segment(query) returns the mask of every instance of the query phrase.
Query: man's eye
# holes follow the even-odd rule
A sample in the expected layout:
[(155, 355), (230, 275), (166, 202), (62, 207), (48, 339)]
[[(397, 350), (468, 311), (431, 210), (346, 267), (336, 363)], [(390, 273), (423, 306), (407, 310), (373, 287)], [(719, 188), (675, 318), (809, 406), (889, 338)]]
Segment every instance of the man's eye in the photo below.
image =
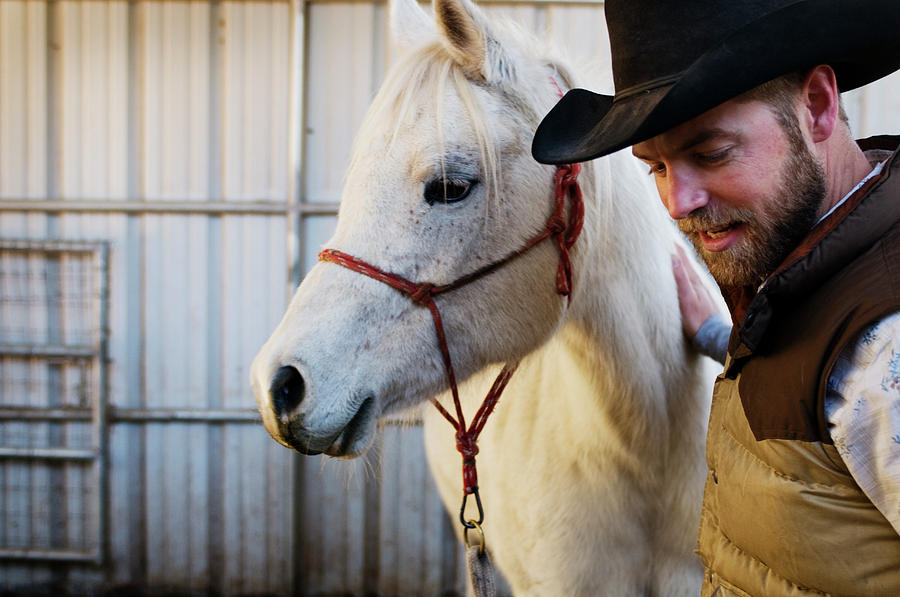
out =
[(724, 149), (711, 152), (697, 154), (697, 159), (703, 163), (714, 164), (725, 161), (730, 155), (731, 148)]
[(655, 164), (651, 164), (649, 170), (649, 175), (654, 176), (659, 176), (665, 174), (666, 168), (663, 163), (657, 163)]

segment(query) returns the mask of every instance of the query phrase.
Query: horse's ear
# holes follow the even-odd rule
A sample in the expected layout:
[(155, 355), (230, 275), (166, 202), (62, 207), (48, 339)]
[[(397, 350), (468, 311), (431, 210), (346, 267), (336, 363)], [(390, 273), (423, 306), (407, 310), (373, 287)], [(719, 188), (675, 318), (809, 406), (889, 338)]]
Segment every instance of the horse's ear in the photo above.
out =
[(436, 39), (437, 33), (434, 21), (422, 8), (416, 0), (389, 0), (389, 12), (392, 37), (399, 47), (404, 48), (414, 47)]
[(456, 61), (469, 76), (478, 77), (490, 83), (498, 83), (512, 75), (511, 62), (501, 49), (501, 44), (496, 40), (482, 11), (469, 0), (434, 0), (434, 13), (442, 38)]

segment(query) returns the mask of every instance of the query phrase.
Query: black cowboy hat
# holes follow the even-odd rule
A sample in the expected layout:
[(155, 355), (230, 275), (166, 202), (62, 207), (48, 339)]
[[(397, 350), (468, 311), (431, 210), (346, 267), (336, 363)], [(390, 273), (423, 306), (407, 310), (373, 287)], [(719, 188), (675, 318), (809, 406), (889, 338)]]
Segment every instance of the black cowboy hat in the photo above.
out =
[(598, 94), (582, 89), (571, 89), (544, 118), (537, 129), (532, 148), (533, 158), (542, 163), (557, 164), (590, 160), (656, 136), (767, 81), (787, 73), (827, 63), (834, 69), (840, 91), (848, 91), (900, 69), (900, 0), (606, 0), (606, 15), (611, 47), (615, 97)]

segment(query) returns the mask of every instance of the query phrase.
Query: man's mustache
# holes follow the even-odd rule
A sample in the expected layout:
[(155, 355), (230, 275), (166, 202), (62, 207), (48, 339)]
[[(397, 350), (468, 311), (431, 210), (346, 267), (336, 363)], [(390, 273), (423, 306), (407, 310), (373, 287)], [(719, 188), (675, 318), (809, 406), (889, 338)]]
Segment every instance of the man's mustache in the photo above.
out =
[(679, 229), (685, 234), (691, 234), (724, 228), (754, 220), (753, 215), (749, 210), (740, 208), (723, 208), (712, 205), (706, 205), (695, 210), (677, 222)]

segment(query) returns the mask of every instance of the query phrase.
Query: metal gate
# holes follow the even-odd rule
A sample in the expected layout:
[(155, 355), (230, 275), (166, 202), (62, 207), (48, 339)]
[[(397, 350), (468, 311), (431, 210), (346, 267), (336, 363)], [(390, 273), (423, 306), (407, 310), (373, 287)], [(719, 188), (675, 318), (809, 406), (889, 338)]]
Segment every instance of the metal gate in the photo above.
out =
[(0, 241), (0, 444), (0, 558), (13, 559), (102, 563), (105, 557), (106, 537), (107, 455), (106, 405), (108, 249), (106, 243), (14, 241)]

